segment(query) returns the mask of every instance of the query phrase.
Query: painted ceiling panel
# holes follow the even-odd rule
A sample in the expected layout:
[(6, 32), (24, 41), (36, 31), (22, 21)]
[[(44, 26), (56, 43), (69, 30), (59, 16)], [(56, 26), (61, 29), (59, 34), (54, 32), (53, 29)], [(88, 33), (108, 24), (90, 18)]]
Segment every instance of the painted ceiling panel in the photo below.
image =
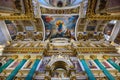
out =
[(75, 39), (75, 30), (76, 22), (78, 18), (78, 16), (72, 16), (60, 17), (56, 16), (58, 17), (52, 16), (53, 17), (49, 16), (42, 16), (42, 18), (44, 22), (45, 26), (45, 30), (46, 34), (45, 33), (46, 39), (51, 38), (61, 38), (59, 37), (66, 38), (71, 38)]
[(74, 6), (79, 4), (84, 0), (37, 0), (41, 3), (40, 4), (47, 6), (58, 7), (65, 7)]

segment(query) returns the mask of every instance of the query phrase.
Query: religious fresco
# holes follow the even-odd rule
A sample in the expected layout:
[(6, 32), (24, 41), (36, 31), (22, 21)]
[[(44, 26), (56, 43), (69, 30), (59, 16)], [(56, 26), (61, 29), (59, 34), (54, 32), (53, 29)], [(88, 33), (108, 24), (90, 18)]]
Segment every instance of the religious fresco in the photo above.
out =
[[(11, 12), (20, 13), (24, 13), (25, 12), (24, 9), (24, 5), (22, 4), (23, 2), (23, 0), (0, 0), (0, 11), (7, 12)], [(9, 5), (8, 6), (8, 4), (9, 4)]]
[(95, 12), (98, 13), (106, 13), (107, 10), (107, 14), (108, 13), (112, 15), (115, 15), (111, 13), (116, 13), (120, 11), (120, 0), (97, 0), (97, 2)]
[(51, 38), (49, 39), (54, 38), (70, 38), (75, 39), (75, 30), (76, 22), (78, 18), (78, 16), (67, 16), (63, 17), (59, 16), (61, 17), (56, 16), (58, 17), (53, 16), (55, 17), (47, 16), (42, 16), (43, 22), (44, 20), (45, 28), (45, 33), (46, 31), (45, 35), (45, 39)]
[(94, 62), (90, 60), (86, 60), (87, 64), (88, 65), (90, 69), (97, 69), (97, 65), (96, 67), (95, 63), (92, 63)]
[(61, 7), (70, 5), (71, 1), (72, 0), (50, 0), (50, 4), (51, 4), (56, 7)]
[[(48, 6), (57, 7), (67, 7), (74, 6), (79, 4), (84, 0), (37, 0), (41, 3), (40, 4)], [(85, 0), (83, 1), (88, 1), (86, 0)]]
[(17, 29), (13, 23), (11, 21), (7, 20), (5, 22), (7, 27), (12, 39), (16, 39), (15, 38), (17, 34)]
[(108, 0), (108, 1), (106, 5), (106, 9), (107, 11), (112, 13), (119, 12), (120, 10), (120, 0)]
[[(16, 7), (13, 0), (0, 0), (0, 7), (7, 8), (15, 9)], [(8, 4), (9, 4), (9, 5), (8, 6)]]
[(82, 70), (83, 72), (82, 67), (79, 63), (78, 60), (71, 60), (75, 68), (76, 72), (81, 72)]

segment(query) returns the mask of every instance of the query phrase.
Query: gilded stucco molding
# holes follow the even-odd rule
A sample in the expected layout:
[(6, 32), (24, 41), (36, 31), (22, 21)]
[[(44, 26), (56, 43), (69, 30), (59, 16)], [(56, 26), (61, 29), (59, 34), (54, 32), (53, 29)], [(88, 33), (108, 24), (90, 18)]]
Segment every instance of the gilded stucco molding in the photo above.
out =
[(34, 20), (34, 16), (32, 6), (32, 0), (24, 0), (25, 12), (25, 14), (17, 13), (11, 14), (11, 12), (9, 16), (0, 16), (0, 20)]
[(88, 0), (88, 7), (86, 17), (90, 20), (120, 20), (120, 16), (118, 15), (114, 15), (106, 14), (100, 15), (102, 14), (96, 14), (95, 11), (96, 4), (97, 0)]

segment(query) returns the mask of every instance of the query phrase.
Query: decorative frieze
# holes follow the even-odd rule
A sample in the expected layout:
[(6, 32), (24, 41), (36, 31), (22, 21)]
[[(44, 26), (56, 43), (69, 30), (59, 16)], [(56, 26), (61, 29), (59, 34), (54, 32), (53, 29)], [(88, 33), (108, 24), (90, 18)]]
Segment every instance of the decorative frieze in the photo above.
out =
[[(89, 20), (120, 20), (120, 15), (117, 15), (107, 14), (107, 10), (106, 13), (101, 13), (103, 14), (99, 13), (100, 14), (96, 13), (95, 14), (96, 2), (99, 0), (88, 0), (88, 5), (87, 14), (86, 15)], [(103, 2), (103, 4), (104, 4), (104, 3)]]
[(40, 7), (42, 15), (43, 14), (79, 14), (79, 11), (80, 7), (78, 7), (70, 9), (50, 9), (42, 7)]

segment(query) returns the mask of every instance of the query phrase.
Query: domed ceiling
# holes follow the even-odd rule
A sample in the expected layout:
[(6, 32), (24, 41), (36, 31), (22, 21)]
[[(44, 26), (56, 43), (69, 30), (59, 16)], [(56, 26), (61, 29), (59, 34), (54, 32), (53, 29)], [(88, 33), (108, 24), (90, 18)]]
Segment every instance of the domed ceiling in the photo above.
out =
[(40, 4), (47, 6), (51, 7), (49, 6), (54, 7), (69, 7), (77, 5), (79, 5), (79, 3), (80, 3), (84, 0), (39, 0)]

